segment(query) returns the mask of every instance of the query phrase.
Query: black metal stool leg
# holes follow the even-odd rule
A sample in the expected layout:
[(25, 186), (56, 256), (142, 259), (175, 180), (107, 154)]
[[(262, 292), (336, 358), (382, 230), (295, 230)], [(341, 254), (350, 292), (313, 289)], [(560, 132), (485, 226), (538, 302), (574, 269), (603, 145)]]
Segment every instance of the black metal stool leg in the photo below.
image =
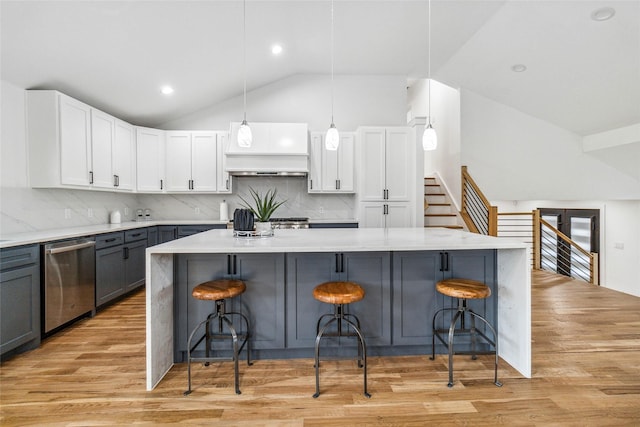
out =
[(454, 353), (453, 348), (454, 342), (455, 326), (458, 320), (463, 312), (458, 310), (454, 316), (451, 322), (448, 335), (448, 348), (449, 374), (449, 378), (448, 387), (450, 388), (454, 386), (453, 379), (453, 355)]
[(316, 337), (315, 344), (315, 366), (316, 388), (313, 397), (316, 398), (320, 395), (319, 382), (319, 347), (321, 339), (327, 327), (338, 319), (334, 317), (324, 324), (318, 333)]
[(370, 398), (371, 394), (368, 393), (367, 388), (367, 365), (366, 346), (365, 342), (364, 337), (359, 328), (353, 322), (346, 318), (343, 319), (353, 328), (357, 335), (359, 343), (359, 348), (362, 348), (363, 367), (364, 385), (364, 389), (363, 393), (365, 397)]
[(493, 337), (493, 341), (492, 341), (485, 337), (486, 340), (491, 344), (493, 344), (495, 352), (494, 371), (494, 384), (499, 387), (503, 385), (498, 379), (497, 373), (498, 369), (499, 354), (498, 345), (498, 337), (495, 330), (491, 324), (482, 316), (476, 313), (471, 310), (468, 310), (472, 318), (477, 318), (484, 322), (487, 327), (491, 330)]

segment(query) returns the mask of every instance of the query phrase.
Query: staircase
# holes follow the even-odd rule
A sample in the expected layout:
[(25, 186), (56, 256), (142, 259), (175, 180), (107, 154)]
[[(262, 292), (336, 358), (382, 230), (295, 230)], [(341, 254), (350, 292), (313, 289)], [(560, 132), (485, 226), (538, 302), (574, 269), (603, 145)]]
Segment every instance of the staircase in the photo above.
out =
[(463, 222), (451, 201), (448, 195), (435, 177), (426, 177), (424, 180), (424, 227), (442, 227), (456, 229), (464, 229)]

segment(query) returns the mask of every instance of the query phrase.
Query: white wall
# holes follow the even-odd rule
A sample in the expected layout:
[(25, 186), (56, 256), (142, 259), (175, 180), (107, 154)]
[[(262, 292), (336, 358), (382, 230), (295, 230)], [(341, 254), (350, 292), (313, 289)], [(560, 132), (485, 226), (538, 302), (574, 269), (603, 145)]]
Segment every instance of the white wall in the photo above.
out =
[(600, 282), (602, 286), (636, 296), (640, 296), (640, 250), (640, 201), (604, 201), (600, 200), (582, 201), (541, 200), (499, 201), (491, 200), (491, 203), (498, 207), (499, 212), (528, 212), (540, 208), (595, 209), (600, 210)]
[[(297, 122), (308, 123), (310, 130), (326, 130), (331, 122), (331, 81), (329, 75), (294, 75), (247, 93), (247, 122)], [(406, 125), (406, 118), (405, 114), (407, 102), (406, 78), (402, 76), (339, 76), (335, 77), (335, 89), (334, 116), (336, 127), (341, 131), (354, 131), (358, 126), (369, 125), (389, 126)], [(231, 122), (241, 121), (243, 116), (242, 95), (224, 102), (175, 120), (162, 124), (161, 128), (168, 130), (228, 129)]]
[[(431, 102), (431, 123), (438, 136), (438, 146), (436, 150), (424, 152), (424, 176), (432, 176), (437, 173), (442, 179), (452, 196), (454, 204), (460, 209), (460, 200), (461, 176), (460, 172), (461, 164), (460, 105), (460, 95), (458, 91), (432, 79), (431, 84), (432, 97)], [(417, 117), (428, 117), (428, 81), (424, 79), (415, 82), (408, 90), (408, 116)], [(419, 143), (421, 144), (421, 134)]]
[(568, 200), (640, 200), (640, 181), (592, 155), (582, 153), (582, 137), (568, 131), (467, 90), (461, 90), (461, 110), (462, 164), (467, 165), (472, 176), (490, 200), (530, 200), (535, 199)]

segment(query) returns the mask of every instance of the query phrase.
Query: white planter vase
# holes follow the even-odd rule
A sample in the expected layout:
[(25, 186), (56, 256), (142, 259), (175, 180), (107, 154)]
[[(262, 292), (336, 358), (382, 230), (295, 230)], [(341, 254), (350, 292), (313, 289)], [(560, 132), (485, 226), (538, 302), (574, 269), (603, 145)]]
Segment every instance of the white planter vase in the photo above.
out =
[(256, 232), (259, 233), (264, 233), (271, 232), (272, 228), (272, 226), (271, 222), (256, 222), (255, 224)]

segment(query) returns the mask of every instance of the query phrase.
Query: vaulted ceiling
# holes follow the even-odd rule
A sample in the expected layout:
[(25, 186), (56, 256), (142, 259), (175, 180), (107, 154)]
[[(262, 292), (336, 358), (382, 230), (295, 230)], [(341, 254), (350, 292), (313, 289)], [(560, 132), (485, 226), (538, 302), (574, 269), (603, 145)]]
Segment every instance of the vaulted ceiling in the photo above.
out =
[[(243, 86), (243, 1), (1, 1), (1, 79), (25, 89), (43, 88), (59, 90), (135, 124), (154, 126), (242, 94)], [(586, 135), (640, 123), (640, 1), (538, 0), (432, 0), (432, 78), (451, 86), (465, 88), (581, 135)], [(335, 73), (354, 75), (405, 75), (408, 83), (427, 76), (427, 2), (423, 0), (361, 1), (335, 0)], [(331, 1), (325, 0), (246, 1), (246, 55), (248, 91), (295, 74), (330, 74)], [(614, 7), (615, 15), (607, 21), (592, 20), (592, 12), (603, 7)], [(170, 83), (176, 90), (170, 98), (160, 94), (159, 87)], [(273, 56), (270, 49), (277, 42), (285, 49), (280, 56)], [(519, 73), (512, 70), (513, 64), (526, 64), (527, 70)]]

